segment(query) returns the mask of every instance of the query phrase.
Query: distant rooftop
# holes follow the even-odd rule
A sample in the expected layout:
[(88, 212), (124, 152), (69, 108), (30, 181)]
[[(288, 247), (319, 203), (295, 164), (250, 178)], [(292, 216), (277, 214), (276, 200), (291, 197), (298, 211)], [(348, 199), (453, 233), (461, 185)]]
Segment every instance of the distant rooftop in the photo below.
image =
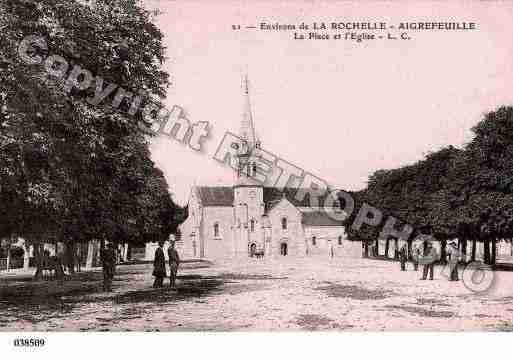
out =
[[(198, 186), (195, 187), (200, 201), (203, 206), (232, 206), (234, 199), (234, 191), (232, 186)], [(311, 207), (311, 204), (315, 204), (315, 207), (322, 206), (327, 195), (323, 196), (319, 196), (319, 203), (311, 203), (311, 202), (308, 194), (302, 201), (299, 201), (295, 198), (297, 190), (296, 188), (285, 188), (282, 192), (280, 189), (273, 187), (264, 187), (263, 198), (267, 210), (268, 209), (278, 202), (284, 197), (296, 207)], [(337, 207), (338, 203), (334, 202), (333, 207)]]

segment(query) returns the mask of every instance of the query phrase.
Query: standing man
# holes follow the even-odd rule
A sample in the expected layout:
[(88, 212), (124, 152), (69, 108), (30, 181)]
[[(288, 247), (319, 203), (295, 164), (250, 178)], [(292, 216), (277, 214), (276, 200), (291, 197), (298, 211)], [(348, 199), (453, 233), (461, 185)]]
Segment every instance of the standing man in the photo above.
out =
[(168, 253), (170, 270), (170, 287), (175, 289), (176, 285), (176, 277), (178, 268), (180, 263), (180, 259), (178, 253), (175, 248), (175, 241), (171, 241), (168, 249)]
[(401, 271), (405, 271), (406, 270), (407, 254), (407, 249), (406, 244), (403, 244), (400, 249), (399, 252), (399, 258), (401, 266)]
[(433, 280), (434, 274), (434, 264), (437, 259), (437, 252), (432, 243), (428, 241), (426, 247), (425, 245), (424, 253), (422, 258), (423, 270), (423, 275), (421, 279), (426, 281), (427, 277), (429, 271), (430, 280)]
[(164, 241), (160, 240), (158, 243), (158, 247), (155, 252), (153, 276), (155, 276), (155, 280), (153, 286), (155, 288), (159, 288), (163, 287), (163, 281), (166, 274), (165, 261), (165, 257), (163, 249)]
[(451, 242), (448, 247), (447, 253), (449, 258), (449, 260), (450, 276), (449, 281), (457, 281), (459, 280), (458, 275), (458, 263), (460, 259), (460, 253), (455, 243)]
[(103, 285), (103, 290), (106, 292), (112, 292), (112, 282), (114, 275), (115, 271), (116, 259), (116, 254), (112, 243), (110, 241), (106, 247), (102, 247), (100, 251), (100, 256), (102, 261), (103, 267), (103, 278), (104, 276)]
[(419, 245), (414, 245), (413, 249), (413, 253), (412, 260), (414, 268), (414, 271), (418, 271), (418, 267), (419, 261), (421, 254), (420, 250)]

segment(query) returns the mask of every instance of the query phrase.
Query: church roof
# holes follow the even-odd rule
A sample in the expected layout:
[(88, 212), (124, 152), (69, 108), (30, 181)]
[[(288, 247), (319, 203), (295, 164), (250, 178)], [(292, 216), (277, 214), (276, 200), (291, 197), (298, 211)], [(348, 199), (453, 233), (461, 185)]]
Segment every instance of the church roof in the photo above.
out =
[(344, 223), (344, 221), (340, 221), (333, 218), (325, 211), (302, 211), (302, 223), (306, 226), (342, 226)]
[(232, 187), (222, 187), (198, 186), (196, 188), (198, 196), (200, 201), (203, 206), (232, 206), (234, 199), (234, 192)]
[[(198, 186), (196, 188), (199, 199), (203, 206), (232, 206), (234, 199), (234, 192), (233, 187), (223, 186)], [(280, 189), (273, 187), (264, 187), (263, 194), (263, 199), (268, 211), (272, 206), (280, 201), (284, 197), (296, 207), (311, 207), (310, 199), (307, 194), (304, 199), (300, 201), (295, 198), (297, 190), (296, 188), (285, 188), (282, 192)], [(323, 205), (326, 196), (319, 196), (319, 202), (316, 206)]]
[[(329, 195), (328, 193), (323, 196), (318, 196), (318, 203), (310, 202), (310, 197), (307, 193), (301, 201), (296, 198), (297, 188), (285, 188), (283, 191), (277, 188), (273, 187), (264, 187), (264, 201), (268, 206), (269, 210), (273, 205), (277, 203), (285, 196), (290, 203), (296, 207), (310, 207), (314, 206), (316, 207), (324, 205), (325, 198)], [(333, 206), (337, 205), (333, 202)]]

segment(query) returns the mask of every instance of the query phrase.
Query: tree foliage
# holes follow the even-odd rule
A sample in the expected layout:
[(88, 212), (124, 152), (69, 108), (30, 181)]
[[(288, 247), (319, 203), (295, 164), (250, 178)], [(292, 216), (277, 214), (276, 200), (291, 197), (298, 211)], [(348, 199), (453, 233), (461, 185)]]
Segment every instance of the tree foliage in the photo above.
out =
[[(458, 238), (486, 241), (493, 240), (492, 246), (498, 238), (513, 238), (513, 107), (502, 107), (494, 111), (490, 112), (473, 128), (474, 138), (462, 149), (449, 146), (429, 154), (423, 159), (413, 164), (396, 169), (378, 170), (369, 179), (367, 188), (357, 194), (361, 202), (367, 202), (382, 210), (385, 216), (392, 215), (420, 229), (428, 229), (437, 239)], [(368, 229), (357, 235), (368, 240), (376, 238), (378, 229)]]
[(104, 80), (105, 87), (109, 82), (135, 94), (142, 90), (147, 97), (157, 101), (164, 96), (169, 83), (167, 74), (161, 69), (164, 59), (163, 35), (153, 22), (153, 15), (134, 0), (98, 0), (93, 7), (80, 1), (58, 0), (0, 0), (0, 236), (20, 235), (34, 242), (47, 241), (75, 242), (96, 239), (142, 242), (166, 237), (175, 230), (183, 210), (173, 203), (163, 174), (150, 159), (147, 136), (140, 128), (147, 125), (141, 114), (127, 116), (129, 104), (126, 100), (119, 110), (107, 105), (113, 101), (115, 92), (100, 105), (94, 106), (88, 101), (94, 94), (95, 84), (86, 91), (73, 90), (68, 94), (63, 80), (48, 74), (43, 64), (27, 66), (18, 55), (17, 48), (26, 36), (40, 36), (46, 41), (48, 49), (39, 54), (44, 57), (55, 54), (64, 57), (69, 63), (68, 73), (76, 64)]

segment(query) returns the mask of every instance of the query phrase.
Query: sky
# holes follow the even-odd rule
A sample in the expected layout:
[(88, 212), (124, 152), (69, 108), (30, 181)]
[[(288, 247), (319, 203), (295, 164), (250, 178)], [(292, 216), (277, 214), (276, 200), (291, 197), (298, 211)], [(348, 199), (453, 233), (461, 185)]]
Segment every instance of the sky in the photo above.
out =
[[(204, 143), (204, 151), (199, 153), (172, 139), (160, 137), (151, 140), (152, 158), (164, 172), (176, 202), (186, 203), (192, 185), (232, 185), (235, 174), (212, 159), (225, 131), (238, 132), (244, 107), (241, 77), (248, 73), (253, 117), (263, 148), (323, 179), (334, 187), (352, 190), (364, 189), (369, 175), (379, 169), (394, 168), (420, 160), (427, 153), (448, 145), (462, 146), (472, 139), (471, 128), (488, 112), (513, 101), (513, 47), (511, 22), (513, 5), (504, 2), (488, 3), (454, 1), (449, 4), (432, 2), (346, 2), (294, 1), (282, 2), (186, 1), (146, 0), (148, 8), (158, 7), (162, 13), (156, 21), (164, 34), (167, 60), (164, 68), (172, 77), (165, 104), (170, 109), (175, 105), (182, 107), (191, 122), (209, 121), (211, 135)], [(432, 21), (477, 22), (476, 31), (410, 31), (411, 41), (376, 40), (358, 43), (344, 40), (292, 40), (293, 32), (249, 29), (243, 27), (263, 23), (298, 24), (302, 22), (383, 21), (390, 23)], [(238, 23), (244, 28), (236, 31), (231, 28)]]

